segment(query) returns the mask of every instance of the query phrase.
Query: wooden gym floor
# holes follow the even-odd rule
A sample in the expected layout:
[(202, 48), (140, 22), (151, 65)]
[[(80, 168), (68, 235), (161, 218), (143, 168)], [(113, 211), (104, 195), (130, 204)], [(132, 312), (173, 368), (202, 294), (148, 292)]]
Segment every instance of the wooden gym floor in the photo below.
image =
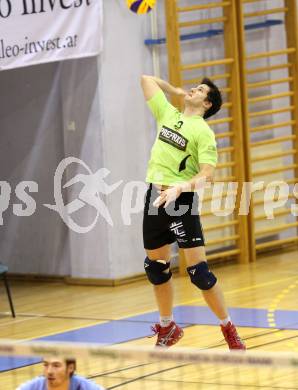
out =
[[(145, 337), (151, 333), (150, 326), (158, 318), (151, 286), (145, 280), (139, 282), (117, 287), (76, 286), (55, 282), (12, 282), (12, 292), (17, 316), (14, 320), (9, 314), (6, 299), (1, 299), (0, 312), (0, 332), (2, 339), (27, 340), (40, 338), (54, 341), (61, 340), (79, 342), (96, 342), (114, 344), (118, 343), (130, 345), (152, 345), (155, 339)], [(298, 250), (260, 257), (256, 263), (240, 265), (232, 264), (213, 267), (222, 287), (233, 318), (241, 335), (245, 339), (248, 349), (267, 351), (298, 351)], [(182, 277), (174, 275), (175, 293), (175, 320), (185, 326), (185, 337), (173, 348), (187, 347), (227, 349), (216, 321), (207, 308), (199, 292), (189, 281), (188, 276)], [(1, 390), (11, 390), (15, 384), (27, 379), (26, 375), (37, 375), (42, 371), (40, 365), (35, 365), (30, 374), (24, 369), (17, 369), (19, 376), (9, 385), (13, 371), (0, 373)], [(133, 389), (146, 389), (145, 382), (122, 385), (123, 379), (100, 375), (94, 379), (108, 388)], [(188, 384), (177, 374), (180, 379), (176, 381), (179, 389), (193, 389), (240, 388), (236, 386), (221, 387), (210, 380)], [(253, 374), (247, 374), (247, 381), (242, 384), (240, 389), (263, 388), (273, 388), (261, 386), (252, 378)], [(295, 387), (283, 376), (274, 388), (286, 389), (298, 388), (298, 379)], [(79, 373), (86, 375), (94, 375), (100, 370), (92, 364), (86, 368), (79, 365)], [(174, 383), (160, 385), (151, 383), (149, 389), (175, 389)], [(170, 377), (175, 382), (175, 372), (171, 372)], [(188, 379), (192, 377), (191, 371), (188, 371)]]

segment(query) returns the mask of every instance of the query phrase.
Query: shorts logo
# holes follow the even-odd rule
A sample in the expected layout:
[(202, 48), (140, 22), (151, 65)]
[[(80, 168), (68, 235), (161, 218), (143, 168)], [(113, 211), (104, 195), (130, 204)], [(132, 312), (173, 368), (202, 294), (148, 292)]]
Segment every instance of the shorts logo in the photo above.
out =
[(164, 142), (165, 142), (175, 147), (180, 150), (185, 151), (187, 146), (188, 140), (180, 134), (177, 132), (165, 126), (163, 126), (159, 134), (159, 139)]
[(187, 239), (177, 238), (176, 237), (177, 242), (181, 243), (185, 243), (189, 241)]
[(170, 229), (175, 235), (176, 236), (180, 238), (183, 237), (187, 236), (186, 235), (182, 222), (174, 222), (170, 225)]

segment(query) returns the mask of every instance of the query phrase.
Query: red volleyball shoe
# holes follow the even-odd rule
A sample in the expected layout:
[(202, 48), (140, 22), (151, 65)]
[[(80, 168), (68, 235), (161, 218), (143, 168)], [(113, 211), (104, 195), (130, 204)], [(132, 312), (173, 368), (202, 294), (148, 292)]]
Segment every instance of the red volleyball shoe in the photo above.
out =
[(154, 333), (152, 337), (156, 335), (157, 335), (157, 339), (156, 344), (157, 347), (162, 347), (166, 348), (171, 346), (175, 344), (182, 338), (184, 334), (183, 329), (178, 326), (173, 320), (167, 327), (161, 327), (161, 325), (160, 324), (156, 324), (151, 328)]
[(244, 343), (238, 334), (236, 329), (234, 325), (230, 322), (225, 326), (221, 325), (221, 330), (228, 345), (230, 350), (246, 350), (246, 347)]

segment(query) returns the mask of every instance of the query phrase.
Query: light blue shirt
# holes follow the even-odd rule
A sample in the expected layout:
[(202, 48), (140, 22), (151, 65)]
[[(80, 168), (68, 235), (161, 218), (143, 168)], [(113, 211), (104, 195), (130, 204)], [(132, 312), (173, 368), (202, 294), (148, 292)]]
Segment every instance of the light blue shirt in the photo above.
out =
[[(73, 375), (71, 378), (70, 383), (69, 390), (104, 390), (104, 388), (89, 380), (83, 377), (77, 375)], [(42, 376), (34, 379), (21, 385), (17, 390), (47, 390), (47, 382), (46, 377)]]

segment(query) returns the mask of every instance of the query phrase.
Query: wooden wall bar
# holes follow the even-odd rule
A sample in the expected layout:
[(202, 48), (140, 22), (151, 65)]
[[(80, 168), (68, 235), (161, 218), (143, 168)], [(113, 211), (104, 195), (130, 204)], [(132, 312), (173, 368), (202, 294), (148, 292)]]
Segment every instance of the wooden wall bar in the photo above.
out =
[[(219, 159), (215, 185), (222, 181), (224, 186), (223, 191), (214, 196), (214, 188), (204, 193), (201, 215), (206, 237), (208, 260), (227, 259), (235, 255), (239, 262), (255, 261), (258, 250), (270, 249), (297, 242), (297, 219), (293, 214), (293, 205), (297, 204), (298, 152), (298, 67), (297, 8), (295, 0), (285, 0), (277, 8), (268, 0), (215, 1), (204, 4), (184, 1), (182, 6), (178, 0), (165, 0), (165, 6), (167, 22), (167, 43), (169, 74), (170, 82), (177, 86), (188, 88), (199, 83), (204, 75), (219, 83), (225, 102), (220, 113), (209, 121), (210, 126), (214, 129), (219, 148)], [(179, 36), (186, 33), (195, 33), (197, 28), (211, 30), (215, 28), (223, 31), (222, 37), (223, 57), (210, 58), (202, 62), (200, 58), (189, 61), (190, 56)], [(260, 45), (255, 44), (252, 51), (249, 45), (249, 30), (244, 29), (247, 24), (263, 22), (278, 17), (284, 22), (270, 28), (279, 28), (286, 39), (280, 39), (268, 46), (268, 34), (260, 34)], [(262, 189), (246, 192), (246, 196), (251, 196), (249, 215), (238, 215), (241, 200), (242, 186), (244, 182), (264, 182)], [(235, 196), (235, 188), (227, 189), (230, 181), (239, 183), (236, 192), (236, 209), (226, 207), (227, 216), (214, 212), (214, 205), (217, 199), (223, 197), (222, 204)], [(268, 215), (268, 210), (274, 201), (284, 202), (279, 208), (273, 209), (273, 215)], [(282, 181), (289, 189), (289, 194), (278, 194), (283, 189), (277, 184)], [(196, 38), (194, 52), (199, 53), (202, 40)], [(275, 185), (277, 192), (271, 200), (266, 198)], [(172, 103), (182, 109), (182, 102), (175, 98)], [(181, 258), (181, 269), (185, 266)], [(208, 15), (205, 10), (212, 10)]]
[[(270, 1), (263, 1), (267, 9), (251, 12), (246, 4), (256, 2), (249, 0), (238, 0), (237, 4), (239, 48), (242, 101), (243, 128), (245, 139), (245, 150), (246, 164), (249, 168), (247, 172), (247, 181), (264, 181), (264, 189), (253, 194), (249, 218), (249, 227), (250, 257), (254, 260), (259, 250), (270, 249), (286, 244), (297, 243), (297, 220), (291, 212), (291, 200), (295, 202), (295, 197), (292, 192), (293, 184), (297, 183), (298, 173), (297, 158), (298, 154), (297, 141), (298, 96), (297, 71), (297, 13), (295, 0), (285, 0), (283, 6), (275, 9)], [(279, 28), (280, 34), (285, 36), (284, 41), (281, 37), (275, 44), (269, 45), (268, 51), (256, 51), (252, 52), (248, 37), (249, 32), (245, 31), (245, 25), (250, 23), (251, 18), (261, 16), (271, 17), (278, 14), (283, 23)], [(284, 206), (274, 211), (274, 219), (268, 219), (268, 212), (264, 212), (264, 201), (265, 193), (276, 181), (283, 182), (290, 187), (289, 195), (279, 196), (280, 200), (285, 202)], [(269, 37), (264, 34), (264, 38), (260, 42), (260, 48), (266, 46), (265, 41)], [(260, 109), (260, 103), (267, 105), (268, 109)], [(263, 60), (264, 64), (256, 65), (257, 60)], [(256, 125), (256, 119), (261, 123)]]
[[(224, 98), (225, 103), (221, 113), (208, 121), (210, 126), (215, 130), (216, 138), (219, 145), (219, 160), (216, 177), (216, 182), (222, 182), (224, 186), (222, 203), (234, 196), (235, 200), (235, 208), (226, 208), (226, 212), (230, 210), (229, 215), (225, 216), (214, 215), (214, 202), (219, 196), (213, 194), (214, 189), (205, 190), (201, 215), (206, 237), (208, 258), (210, 260), (227, 259), (233, 256), (240, 262), (249, 262), (248, 251), (247, 217), (238, 215), (241, 193), (227, 188), (229, 181), (237, 182), (240, 188), (245, 178), (244, 155), (238, 151), (243, 149), (242, 118), (241, 108), (239, 102), (241, 98), (240, 91), (239, 65), (237, 35), (237, 23), (235, 1), (214, 2), (207, 4), (193, 4), (183, 7), (179, 7), (178, 1), (165, 0), (165, 9), (167, 20), (167, 41), (169, 76), (170, 82), (177, 86), (188, 88), (199, 83), (205, 75), (218, 83)], [(208, 24), (206, 30), (215, 22), (224, 32), (222, 36), (222, 45), (224, 52), (224, 58), (212, 58), (208, 61), (201, 62), (200, 60), (189, 63), (185, 59), (184, 43), (179, 41), (179, 36), (195, 26)], [(209, 10), (217, 9), (220, 17), (203, 18), (199, 12)], [(171, 103), (181, 108), (183, 103), (175, 99)], [(196, 52), (200, 51), (201, 40), (196, 40)], [(180, 257), (181, 273), (184, 273), (184, 262)]]

